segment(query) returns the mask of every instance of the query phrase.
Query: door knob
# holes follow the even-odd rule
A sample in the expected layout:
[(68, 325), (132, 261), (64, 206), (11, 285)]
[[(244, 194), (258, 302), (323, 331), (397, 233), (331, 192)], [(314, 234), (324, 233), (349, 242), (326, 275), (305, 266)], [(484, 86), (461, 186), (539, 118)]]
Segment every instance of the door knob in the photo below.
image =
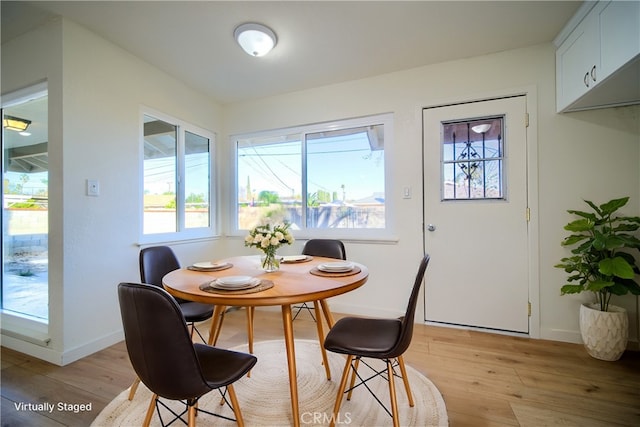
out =
[(428, 230), (428, 231), (432, 232), (436, 230), (436, 229), (435, 225), (431, 224), (429, 224), (427, 228)]

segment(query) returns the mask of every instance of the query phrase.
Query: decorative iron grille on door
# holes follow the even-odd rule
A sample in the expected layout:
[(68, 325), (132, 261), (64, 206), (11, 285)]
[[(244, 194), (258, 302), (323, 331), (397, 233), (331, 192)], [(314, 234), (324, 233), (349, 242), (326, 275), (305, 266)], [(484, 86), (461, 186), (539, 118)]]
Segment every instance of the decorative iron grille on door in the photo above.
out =
[(491, 117), (446, 123), (442, 123), (442, 200), (494, 199), (504, 199), (504, 180), (503, 176), (504, 148), (503, 134), (504, 117)]

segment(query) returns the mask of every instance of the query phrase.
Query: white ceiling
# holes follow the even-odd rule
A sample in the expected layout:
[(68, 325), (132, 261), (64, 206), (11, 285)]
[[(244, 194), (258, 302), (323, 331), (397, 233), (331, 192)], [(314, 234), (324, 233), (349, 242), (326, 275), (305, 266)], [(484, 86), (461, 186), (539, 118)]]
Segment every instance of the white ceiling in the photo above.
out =
[[(6, 41), (59, 14), (82, 25), (224, 104), (306, 89), (425, 65), (523, 47), (552, 41), (580, 5), (580, 1), (344, 1), (130, 1), (14, 2), (2, 0), (2, 42)], [(259, 22), (273, 28), (279, 42), (268, 56), (257, 58), (246, 55), (232, 38), (235, 27), (243, 22)]]

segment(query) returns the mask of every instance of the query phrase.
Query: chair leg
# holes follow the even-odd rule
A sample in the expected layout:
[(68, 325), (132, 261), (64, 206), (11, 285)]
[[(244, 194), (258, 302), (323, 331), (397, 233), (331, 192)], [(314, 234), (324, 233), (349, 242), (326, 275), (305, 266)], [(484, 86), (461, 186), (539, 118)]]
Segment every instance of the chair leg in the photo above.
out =
[(292, 320), (296, 320), (296, 319), (304, 307), (305, 302), (303, 305), (296, 306), (292, 307), (292, 309), (296, 309), (296, 311), (294, 315), (293, 316)]
[(314, 307), (309, 307), (309, 305), (305, 302), (306, 303), (302, 303), (302, 305), (291, 307), (297, 310), (294, 316), (293, 315), (293, 319), (294, 321), (303, 309), (304, 309), (308, 311), (313, 321), (317, 321), (317, 316), (318, 315), (314, 316)]
[(128, 396), (128, 400), (131, 401), (133, 399), (139, 385), (140, 381), (139, 377), (136, 377), (130, 388), (130, 391)]
[(198, 329), (196, 328), (195, 323), (196, 322), (193, 322), (189, 325), (191, 325), (191, 332), (190, 337), (191, 335), (191, 339), (193, 342), (193, 336), (194, 332), (197, 334), (202, 341), (203, 343), (207, 343), (207, 339), (206, 341)]
[(238, 427), (242, 427), (245, 425), (244, 424), (241, 412), (235, 392), (235, 391), (232, 384), (231, 384), (227, 386), (227, 388), (231, 402)]
[(392, 361), (387, 359), (387, 368), (389, 387), (390, 397), (392, 409), (393, 423), (394, 427), (399, 427), (399, 417), (396, 396), (394, 375)]
[(341, 379), (333, 412), (330, 423), (330, 427), (335, 427), (336, 422), (340, 408), (343, 396), (345, 390), (351, 363), (354, 357), (353, 355), (348, 355)]
[(347, 400), (351, 400), (351, 398), (355, 383), (357, 374), (357, 371), (359, 367), (360, 358), (356, 358), (354, 363), (355, 363), (352, 370), (352, 375), (348, 393), (347, 396)]
[(149, 404), (145, 418), (143, 422), (143, 427), (148, 427), (150, 424), (151, 419), (153, 415), (156, 405), (156, 401), (158, 397), (158, 395), (157, 394), (153, 394)]
[(196, 425), (196, 417), (197, 409), (195, 405), (190, 405), (188, 409), (188, 427), (195, 427)]
[(403, 380), (408, 399), (410, 407), (414, 407), (414, 402), (412, 397), (412, 393), (410, 387), (408, 378), (404, 362), (402, 355), (398, 357), (398, 362)]

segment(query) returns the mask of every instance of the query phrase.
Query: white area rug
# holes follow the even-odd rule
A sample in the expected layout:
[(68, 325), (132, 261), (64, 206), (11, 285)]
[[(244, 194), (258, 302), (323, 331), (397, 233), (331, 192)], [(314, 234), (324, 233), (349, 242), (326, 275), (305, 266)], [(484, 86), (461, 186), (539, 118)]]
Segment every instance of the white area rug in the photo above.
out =
[[(251, 376), (243, 378), (234, 385), (246, 426), (292, 426), (290, 396), (285, 346), (283, 340), (255, 342), (254, 351), (259, 360), (251, 372)], [(329, 424), (345, 359), (339, 355), (328, 353), (332, 381), (327, 381), (318, 342), (310, 340), (296, 340), (296, 355), (301, 426), (320, 426)], [(448, 419), (445, 404), (440, 393), (431, 381), (411, 367), (407, 366), (408, 375), (414, 398), (415, 406), (410, 408), (401, 379), (396, 379), (396, 392), (401, 426), (448, 426)], [(131, 426), (141, 426), (152, 394), (141, 383), (133, 401), (127, 400), (129, 389), (125, 390), (111, 402), (92, 423), (94, 427)], [(392, 426), (392, 419), (363, 386), (354, 390), (351, 401), (343, 400), (337, 425), (352, 426)], [(200, 399), (199, 408), (233, 418), (233, 413), (229, 407), (220, 405), (220, 394), (214, 390)], [(235, 423), (200, 412), (197, 418), (197, 426), (235, 426)], [(369, 383), (380, 399), (390, 410), (388, 386), (384, 379), (378, 378)], [(156, 412), (151, 422), (152, 426), (161, 425)], [(368, 368), (361, 364), (358, 372), (368, 376)], [(245, 345), (233, 349), (241, 351), (248, 351)], [(162, 415), (165, 422), (172, 418)], [(176, 408), (185, 407), (178, 402)], [(184, 425), (178, 421), (173, 425)], [(171, 406), (177, 403), (167, 401)]]

